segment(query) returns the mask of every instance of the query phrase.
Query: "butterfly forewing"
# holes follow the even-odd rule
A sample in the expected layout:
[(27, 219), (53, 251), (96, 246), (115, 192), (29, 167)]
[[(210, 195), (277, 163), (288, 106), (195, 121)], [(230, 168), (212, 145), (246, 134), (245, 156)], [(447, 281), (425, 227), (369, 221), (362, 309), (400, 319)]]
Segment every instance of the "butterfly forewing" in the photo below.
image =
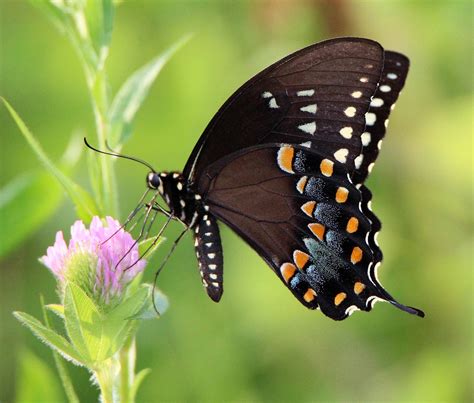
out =
[(195, 148), (183, 172), (193, 186), (209, 165), (223, 157), (241, 149), (259, 144), (280, 142), (287, 143), (301, 143), (346, 165), (350, 172), (354, 166), (354, 160), (361, 152), (361, 135), (365, 126), (365, 116), (381, 75), (383, 60), (383, 49), (374, 41), (352, 38), (342, 38), (320, 43), (301, 50), (272, 65), (247, 82), (229, 98), (209, 124)]
[(409, 65), (409, 61), (405, 56), (395, 52), (387, 51), (385, 55), (383, 70), (378, 87), (371, 101), (369, 110), (366, 115), (366, 127), (361, 136), (362, 146), (362, 152), (355, 160), (355, 170), (352, 176), (355, 183), (363, 183), (371, 171), (382, 145), (382, 140), (385, 135), (387, 128), (389, 116), (404, 85), (408, 71)]

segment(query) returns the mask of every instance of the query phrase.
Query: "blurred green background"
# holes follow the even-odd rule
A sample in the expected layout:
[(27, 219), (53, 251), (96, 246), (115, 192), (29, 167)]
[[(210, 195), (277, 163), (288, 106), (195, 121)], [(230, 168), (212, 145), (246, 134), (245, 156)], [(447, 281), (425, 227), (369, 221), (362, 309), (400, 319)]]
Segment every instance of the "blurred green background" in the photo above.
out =
[[(123, 151), (142, 158), (163, 170), (181, 169), (204, 127), (227, 97), (244, 81), (280, 57), (314, 42), (341, 35), (363, 36), (379, 41), (384, 47), (405, 53), (412, 60), (408, 81), (390, 121), (389, 132), (377, 164), (368, 182), (374, 195), (374, 209), (385, 225), (379, 240), (386, 256), (379, 276), (390, 292), (403, 302), (424, 309), (426, 319), (409, 316), (385, 304), (377, 304), (371, 314), (357, 313), (340, 324), (301, 306), (280, 283), (257, 255), (229, 229), (222, 227), (226, 270), (226, 291), (220, 304), (211, 303), (202, 289), (191, 239), (184, 239), (159, 280), (159, 287), (170, 297), (171, 307), (161, 320), (144, 323), (138, 335), (138, 369), (150, 367), (153, 371), (139, 392), (138, 401), (473, 401), (473, 320), (472, 213), (472, 41), (473, 7), (470, 1), (291, 1), (123, 1), (117, 9), (108, 70), (114, 92), (129, 74), (188, 32), (196, 34), (163, 69), (136, 119), (135, 133)], [(73, 132), (81, 130), (93, 137), (93, 119), (83, 75), (74, 50), (42, 13), (23, 0), (1, 2), (0, 93), (13, 105), (52, 157), (59, 160)], [(37, 261), (60, 228), (67, 231), (76, 217), (71, 203), (65, 200), (57, 212), (1, 260), (0, 401), (64, 400), (60, 385), (49, 380), (56, 377), (51, 353), (11, 316), (13, 310), (27, 311), (40, 318), (39, 293), (49, 302), (56, 302), (54, 278)], [(1, 158), (1, 183), (3, 187), (15, 178), (42, 169), (4, 108), (0, 107)], [(146, 171), (139, 165), (120, 160), (118, 167), (122, 219), (142, 194)], [(82, 401), (97, 399), (97, 392), (88, 386), (88, 374), (83, 370), (70, 367)], [(34, 194), (18, 206), (15, 219), (21, 227), (23, 218), (34, 213)], [(74, 175), (79, 182), (88, 185), (84, 152)], [(147, 271), (148, 279), (167, 250), (168, 242), (157, 253)], [(54, 180), (47, 179), (36, 192), (56, 194)], [(173, 240), (181, 227), (175, 223), (166, 236)]]

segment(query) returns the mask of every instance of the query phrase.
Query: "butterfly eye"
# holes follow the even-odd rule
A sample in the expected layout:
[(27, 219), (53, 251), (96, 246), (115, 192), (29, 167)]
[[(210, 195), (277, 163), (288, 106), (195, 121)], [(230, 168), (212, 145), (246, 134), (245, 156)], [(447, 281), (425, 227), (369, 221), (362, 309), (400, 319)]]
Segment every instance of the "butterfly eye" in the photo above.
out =
[(158, 174), (154, 172), (150, 172), (147, 176), (147, 184), (149, 188), (154, 189), (159, 189), (159, 188), (162, 184), (161, 178), (160, 178)]

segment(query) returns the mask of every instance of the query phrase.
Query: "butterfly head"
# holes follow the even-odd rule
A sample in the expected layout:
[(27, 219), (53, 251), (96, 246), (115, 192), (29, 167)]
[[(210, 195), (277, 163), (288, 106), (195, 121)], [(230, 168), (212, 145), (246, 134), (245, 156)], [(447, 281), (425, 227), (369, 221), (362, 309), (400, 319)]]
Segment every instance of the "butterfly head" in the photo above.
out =
[(157, 190), (161, 193), (163, 193), (163, 182), (161, 178), (160, 179), (160, 174), (152, 171), (147, 174), (146, 181), (148, 187), (153, 190)]

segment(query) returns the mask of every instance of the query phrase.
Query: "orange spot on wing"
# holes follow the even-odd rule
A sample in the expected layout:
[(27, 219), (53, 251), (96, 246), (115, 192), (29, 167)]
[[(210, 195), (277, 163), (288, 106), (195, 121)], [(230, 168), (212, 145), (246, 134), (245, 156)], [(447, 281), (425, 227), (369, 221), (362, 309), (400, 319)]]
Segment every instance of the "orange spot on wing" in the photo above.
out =
[(313, 301), (314, 300), (316, 296), (316, 292), (313, 289), (309, 288), (308, 289), (305, 293), (303, 297), (305, 301), (309, 303)]
[(357, 231), (359, 223), (358, 219), (355, 217), (351, 217), (348, 221), (346, 228), (346, 231), (349, 233), (353, 233)]
[(286, 283), (288, 283), (291, 278), (295, 273), (296, 272), (296, 268), (293, 264), (289, 263), (283, 263), (280, 268), (280, 272), (282, 276)]
[(306, 253), (299, 250), (295, 250), (293, 253), (293, 259), (298, 269), (303, 269), (303, 268), (306, 264), (310, 258), (310, 256)]
[(336, 196), (335, 198), (338, 203), (343, 203), (347, 200), (349, 192), (345, 187), (339, 187), (336, 192)]
[(308, 227), (313, 234), (320, 240), (322, 241), (324, 236), (325, 230), (325, 226), (319, 223), (312, 223), (308, 224)]
[(337, 306), (341, 304), (346, 298), (347, 297), (346, 293), (342, 292), (341, 292), (337, 294), (334, 299), (334, 304)]
[(311, 201), (307, 202), (301, 206), (301, 210), (311, 218), (316, 205), (316, 202), (314, 201)]
[(286, 172), (290, 173), (294, 173), (292, 166), (292, 164), (294, 156), (294, 148), (290, 146), (284, 146), (282, 147), (281, 147), (278, 153), (278, 163), (281, 169)]
[(323, 159), (320, 164), (320, 170), (322, 174), (328, 177), (329, 177), (332, 175), (333, 171), (333, 167), (334, 163), (330, 160), (326, 159)]
[(298, 181), (296, 187), (299, 192), (300, 193), (302, 194), (306, 185), (307, 180), (307, 176), (302, 176)]
[(364, 284), (360, 282), (356, 282), (354, 285), (354, 291), (357, 295), (359, 294), (365, 289), (365, 285)]
[(351, 263), (355, 264), (361, 261), (362, 260), (363, 252), (358, 246), (354, 247), (350, 257), (351, 261)]

